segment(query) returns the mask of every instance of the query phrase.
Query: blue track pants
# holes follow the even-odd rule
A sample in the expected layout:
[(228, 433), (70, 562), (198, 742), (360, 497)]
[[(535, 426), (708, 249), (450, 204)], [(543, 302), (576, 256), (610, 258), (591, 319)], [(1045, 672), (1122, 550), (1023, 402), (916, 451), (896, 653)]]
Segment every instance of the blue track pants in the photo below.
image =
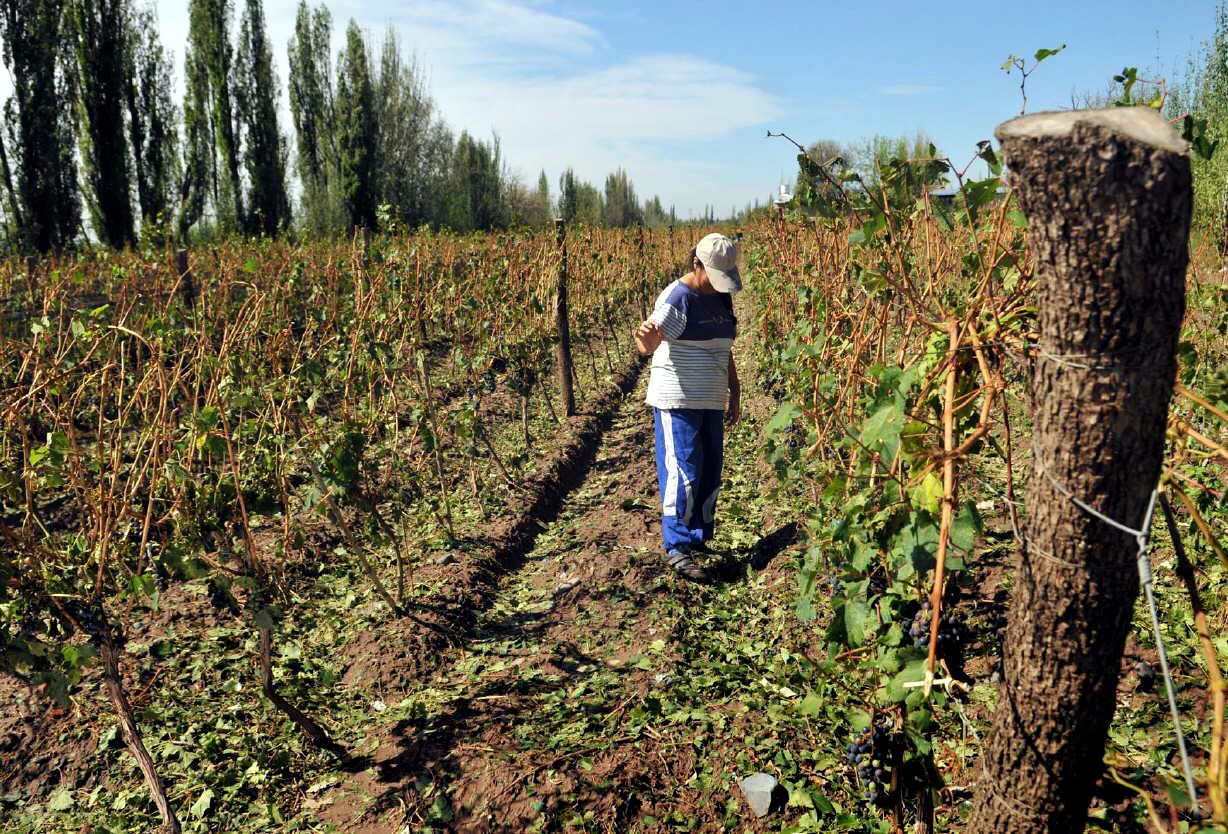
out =
[(660, 493), (662, 501), (662, 531), (665, 550), (684, 550), (692, 544), (709, 541), (713, 537), (715, 522), (715, 507), (720, 485), (723, 453), (723, 411), (708, 409), (654, 409), (656, 457)]

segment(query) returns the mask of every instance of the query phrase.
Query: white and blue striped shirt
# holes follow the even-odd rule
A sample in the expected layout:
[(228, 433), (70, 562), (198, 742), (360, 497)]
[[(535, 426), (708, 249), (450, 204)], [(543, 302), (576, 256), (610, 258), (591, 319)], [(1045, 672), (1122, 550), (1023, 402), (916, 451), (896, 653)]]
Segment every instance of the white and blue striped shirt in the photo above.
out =
[(728, 390), (728, 365), (737, 325), (730, 293), (701, 293), (677, 279), (659, 295), (649, 320), (660, 326), (664, 339), (653, 355), (646, 403), (660, 409), (687, 408), (725, 410)]

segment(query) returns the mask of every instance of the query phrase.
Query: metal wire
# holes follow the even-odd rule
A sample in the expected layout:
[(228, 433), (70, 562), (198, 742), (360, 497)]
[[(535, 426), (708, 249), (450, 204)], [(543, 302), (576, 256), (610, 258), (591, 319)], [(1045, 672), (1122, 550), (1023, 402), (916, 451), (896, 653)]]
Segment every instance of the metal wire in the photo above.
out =
[(1161, 632), (1157, 606), (1153, 591), (1153, 576), (1149, 553), (1149, 534), (1159, 491), (1158, 487), (1152, 491), (1142, 527), (1135, 529), (1119, 522), (1100, 512), (1075, 496), (1055, 479), (1045, 467), (1036, 467), (1057, 491), (1086, 513), (1134, 538), (1139, 548), (1137, 560), (1139, 574), (1151, 620), (1158, 655), (1186, 784), (1192, 809), (1198, 811), (1198, 803), (1196, 786), (1180, 719), (1173, 681)]

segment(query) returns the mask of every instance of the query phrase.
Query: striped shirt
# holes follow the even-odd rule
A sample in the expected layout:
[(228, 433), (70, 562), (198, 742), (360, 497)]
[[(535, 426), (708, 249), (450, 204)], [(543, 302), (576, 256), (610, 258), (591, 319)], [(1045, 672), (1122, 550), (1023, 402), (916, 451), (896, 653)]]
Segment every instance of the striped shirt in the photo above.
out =
[(730, 293), (702, 293), (677, 279), (659, 295), (649, 320), (660, 326), (664, 339), (653, 355), (646, 403), (660, 409), (687, 408), (725, 410), (728, 390), (728, 366), (737, 323)]

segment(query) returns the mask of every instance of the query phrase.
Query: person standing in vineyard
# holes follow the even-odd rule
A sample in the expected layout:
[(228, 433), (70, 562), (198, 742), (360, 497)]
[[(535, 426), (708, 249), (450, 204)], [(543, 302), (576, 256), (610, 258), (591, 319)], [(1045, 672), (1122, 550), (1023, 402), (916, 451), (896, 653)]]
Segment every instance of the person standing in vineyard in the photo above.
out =
[(722, 234), (712, 233), (703, 238), (691, 252), (690, 271), (666, 287), (656, 300), (652, 314), (639, 326), (635, 334), (637, 349), (644, 355), (653, 354), (646, 402), (654, 409), (657, 472), (662, 503), (662, 530), (666, 563), (685, 578), (701, 582), (710, 580), (708, 573), (692, 559), (695, 553), (713, 553), (708, 544), (715, 530), (715, 507), (721, 479), (724, 425), (736, 423), (740, 415), (740, 387), (731, 348), (738, 329), (731, 294), (742, 289), (734, 243)]

